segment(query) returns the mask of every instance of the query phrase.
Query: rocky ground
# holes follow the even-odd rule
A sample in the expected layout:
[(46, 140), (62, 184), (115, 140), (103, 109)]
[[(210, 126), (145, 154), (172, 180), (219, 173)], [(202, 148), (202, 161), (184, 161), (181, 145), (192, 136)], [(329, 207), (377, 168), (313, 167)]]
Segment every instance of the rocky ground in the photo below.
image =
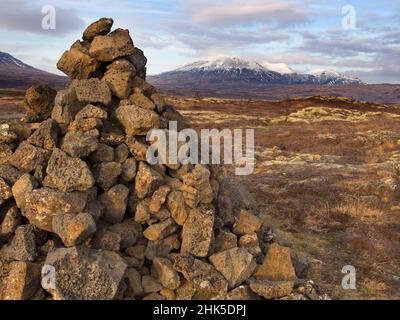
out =
[[(33, 86), (26, 91), (23, 103), (25, 111), (22, 121), (10, 121), (16, 114), (5, 114), (0, 127), (0, 299), (145, 299), (149, 300), (204, 299), (328, 299), (326, 295), (308, 277), (308, 261), (289, 246), (285, 238), (274, 233), (260, 217), (258, 203), (237, 180), (224, 176), (221, 167), (172, 163), (149, 165), (145, 154), (149, 145), (144, 138), (150, 129), (166, 129), (169, 121), (176, 120), (179, 128), (187, 128), (188, 122), (158, 94), (156, 89), (145, 81), (147, 60), (141, 50), (135, 47), (128, 30), (118, 29), (111, 32), (113, 20), (104, 18), (89, 26), (83, 33), (82, 41), (77, 41), (63, 55), (56, 66), (71, 78), (68, 86), (57, 92), (47, 85)], [(166, 160), (166, 151), (159, 150), (158, 156)]]
[[(255, 174), (241, 178), (260, 205), (261, 216), (266, 224), (273, 226), (277, 235), (298, 252), (304, 253), (311, 263), (310, 277), (335, 299), (400, 299), (400, 201), (399, 184), (400, 131), (400, 106), (360, 103), (344, 98), (319, 97), (272, 102), (257, 100), (189, 99), (169, 97), (168, 102), (177, 106), (178, 110), (197, 128), (255, 128), (256, 162)], [(354, 265), (357, 272), (357, 290), (343, 290), (341, 286), (343, 265)]]

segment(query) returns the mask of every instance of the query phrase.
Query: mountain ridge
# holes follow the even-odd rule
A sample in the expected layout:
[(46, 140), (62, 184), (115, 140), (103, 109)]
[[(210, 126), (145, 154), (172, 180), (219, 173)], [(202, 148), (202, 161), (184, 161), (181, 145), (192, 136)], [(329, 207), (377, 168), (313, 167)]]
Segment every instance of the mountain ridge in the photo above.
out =
[(320, 69), (313, 70), (306, 73), (298, 73), (287, 65), (282, 63), (275, 64), (264, 61), (260, 63), (256, 61), (248, 60), (236, 57), (222, 57), (212, 60), (206, 60), (196, 61), (183, 66), (176, 69), (153, 76), (153, 78), (172, 78), (178, 76), (183, 77), (192, 82), (198, 79), (223, 82), (232, 81), (248, 83), (249, 82), (260, 84), (316, 84), (320, 85), (365, 84), (359, 78), (347, 76), (341, 73), (335, 71)]
[(46, 83), (56, 89), (63, 87), (67, 81), (66, 77), (50, 73), (36, 68), (27, 64), (8, 53), (0, 51), (0, 89), (18, 89), (25, 90), (30, 86), (42, 83)]

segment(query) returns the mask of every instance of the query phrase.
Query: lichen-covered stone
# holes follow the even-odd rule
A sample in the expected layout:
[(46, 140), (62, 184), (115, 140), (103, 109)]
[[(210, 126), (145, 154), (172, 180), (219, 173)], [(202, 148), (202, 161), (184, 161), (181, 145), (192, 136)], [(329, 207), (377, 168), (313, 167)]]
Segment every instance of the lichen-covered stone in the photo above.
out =
[(137, 106), (133, 105), (122, 105), (115, 111), (114, 115), (115, 119), (120, 123), (126, 134), (130, 136), (137, 135), (146, 135), (149, 130), (154, 129), (161, 128), (162, 124), (161, 120), (157, 113), (151, 110), (143, 109)]
[(293, 291), (294, 283), (290, 281), (274, 281), (262, 280), (252, 279), (248, 282), (252, 291), (266, 299), (278, 299), (284, 297), (288, 295)]
[(67, 87), (57, 93), (55, 100), (55, 105), (52, 111), (51, 117), (60, 125), (67, 125), (74, 120), (76, 115), (84, 108), (85, 104), (78, 101), (77, 95), (74, 86), (68, 85)]
[(34, 171), (37, 167), (43, 165), (45, 166), (50, 156), (50, 152), (49, 151), (32, 145), (25, 141), (19, 145), (19, 146), (11, 157), (8, 162), (18, 169), (23, 172), (29, 173)]
[(173, 269), (173, 265), (171, 261), (165, 258), (155, 258), (153, 261), (153, 265), (156, 272), (158, 276), (158, 278), (163, 287), (173, 290), (177, 289), (180, 285), (180, 279), (178, 273)]
[(10, 263), (9, 269), (10, 271), (7, 277), (4, 282), (6, 287), (0, 293), (0, 299), (5, 300), (27, 300), (31, 298), (37, 291), (40, 287), (40, 282), (41, 268), (40, 264), (22, 261), (15, 261)]
[(109, 189), (117, 183), (117, 180), (122, 171), (122, 167), (120, 163), (116, 162), (103, 162), (93, 166), (93, 171), (96, 183), (96, 184), (104, 190), (108, 190)]
[(103, 120), (105, 120), (109, 117), (107, 111), (102, 108), (101, 107), (90, 104), (88, 104), (78, 112), (75, 116), (75, 120), (80, 119), (84, 119), (95, 118)]
[(242, 210), (239, 214), (235, 223), (233, 227), (233, 232), (238, 235), (242, 235), (256, 233), (261, 229), (263, 223), (261, 219), (253, 214), (252, 212), (244, 210)]
[(101, 18), (87, 27), (83, 33), (83, 40), (89, 41), (93, 40), (95, 36), (101, 35), (105, 35), (109, 33), (112, 27), (113, 23), (113, 19), (109, 18)]
[(127, 204), (129, 192), (129, 190), (126, 186), (122, 185), (116, 185), (98, 197), (100, 201), (105, 207), (105, 212), (103, 218), (107, 221), (111, 223), (118, 223), (122, 221), (125, 215), (126, 211)]
[(3, 219), (0, 224), (0, 242), (2, 241), (4, 242), (14, 233), (17, 228), (21, 223), (21, 216), (20, 212), (17, 207), (13, 204), (12, 203), (8, 205), (7, 205), (0, 209), (0, 214), (3, 218)]
[(52, 221), (53, 232), (57, 234), (61, 239), (66, 247), (70, 247), (78, 245), (84, 242), (90, 236), (96, 231), (96, 224), (92, 216), (88, 213), (83, 212), (78, 214), (68, 214), (55, 216)]
[(56, 95), (56, 91), (51, 88), (47, 85), (36, 85), (31, 87), (27, 90), (25, 95), (24, 106), (26, 110), (30, 116), (36, 116), (35, 120), (39, 121), (43, 121), (51, 115), (52, 110), (54, 106), (54, 102)]
[(155, 224), (150, 225), (144, 232), (143, 234), (145, 238), (152, 241), (161, 240), (165, 238), (173, 233), (177, 230), (177, 226), (175, 222), (170, 218), (162, 222)]
[(0, 256), (4, 257), (8, 260), (24, 261), (28, 261), (32, 262), (35, 261), (39, 254), (37, 244), (37, 230), (31, 225), (22, 225), (17, 228), (14, 236), (9, 244), (3, 247), (0, 251)]
[(135, 180), (135, 187), (136, 193), (139, 199), (143, 199), (147, 196), (151, 196), (156, 189), (158, 188), (161, 183), (163, 178), (161, 174), (145, 163), (144, 162), (140, 162), (138, 167), (138, 171)]
[(182, 233), (182, 239), (181, 252), (183, 253), (187, 252), (197, 257), (207, 257), (210, 251), (213, 241), (214, 216), (214, 212), (210, 210), (192, 209), (189, 214), (188, 218), (183, 226)]
[(112, 61), (118, 58), (131, 55), (135, 52), (133, 42), (129, 34), (129, 30), (120, 29), (116, 29), (116, 30), (107, 35), (101, 35), (95, 36), (92, 42), (90, 49), (90, 55), (99, 61), (105, 62)]
[(82, 159), (71, 157), (59, 149), (54, 149), (49, 161), (46, 171), (46, 176), (43, 182), (44, 185), (53, 188), (66, 192), (75, 191), (84, 191), (90, 189), (94, 184), (94, 178), (87, 164)]
[(255, 270), (257, 265), (254, 258), (246, 249), (242, 248), (233, 248), (228, 250), (220, 252), (209, 257), (209, 259), (213, 265), (228, 281), (229, 289), (235, 288), (251, 277)]
[(135, 68), (128, 60), (124, 59), (117, 59), (107, 67), (107, 70), (102, 79), (108, 84), (114, 96), (115, 96), (119, 99), (126, 99), (132, 91), (133, 82), (136, 72)]
[(79, 158), (85, 158), (89, 156), (92, 152), (96, 151), (99, 143), (97, 138), (94, 134), (94, 132), (69, 131), (65, 136), (61, 145), (61, 149), (65, 152), (72, 157)]
[(24, 216), (28, 219), (30, 223), (41, 229), (52, 232), (52, 221), (54, 216), (71, 213), (78, 213), (83, 212), (87, 202), (87, 193), (76, 191), (68, 193), (55, 190), (48, 188), (34, 189), (26, 195), (24, 204), (21, 211), (23, 216)]
[(64, 52), (57, 64), (57, 68), (61, 71), (65, 73), (69, 78), (74, 79), (87, 79), (95, 73), (100, 67), (100, 63), (94, 58), (87, 53), (84, 52), (76, 47)]
[(161, 208), (162, 204), (164, 204), (166, 200), (167, 196), (171, 190), (170, 186), (164, 185), (163, 185), (154, 192), (152, 196), (151, 200), (149, 204), (149, 208), (153, 213), (157, 213)]
[(174, 269), (182, 274), (187, 281), (184, 285), (177, 289), (177, 296), (179, 296), (183, 299), (206, 300), (226, 294), (228, 288), (228, 284), (224, 277), (211, 265), (198, 259), (193, 258), (190, 254), (184, 254), (182, 255), (173, 255)]
[(263, 279), (273, 281), (293, 281), (297, 280), (295, 271), (292, 260), (292, 252), (290, 248), (283, 247), (275, 243), (269, 246), (264, 260), (261, 266), (259, 266), (254, 276), (259, 279)]
[(166, 203), (168, 208), (171, 213), (172, 218), (174, 219), (177, 224), (183, 226), (188, 216), (188, 211), (190, 211), (186, 208), (185, 201), (183, 195), (181, 191), (172, 191), (172, 192), (168, 194)]
[(9, 184), (2, 178), (0, 178), (0, 206), (12, 197), (12, 190)]
[(53, 119), (49, 119), (43, 122), (42, 122), (38, 129), (29, 137), (27, 141), (31, 144), (44, 149), (51, 150), (56, 147), (57, 147), (58, 143), (58, 139), (59, 129), (57, 123)]
[(54, 268), (57, 276), (54, 287), (45, 288), (52, 295), (54, 300), (103, 300), (108, 299), (110, 300), (118, 298), (119, 291), (127, 266), (123, 259), (116, 253), (108, 251), (98, 251), (81, 247), (74, 247), (70, 248), (61, 248), (51, 252), (48, 255), (45, 264)]

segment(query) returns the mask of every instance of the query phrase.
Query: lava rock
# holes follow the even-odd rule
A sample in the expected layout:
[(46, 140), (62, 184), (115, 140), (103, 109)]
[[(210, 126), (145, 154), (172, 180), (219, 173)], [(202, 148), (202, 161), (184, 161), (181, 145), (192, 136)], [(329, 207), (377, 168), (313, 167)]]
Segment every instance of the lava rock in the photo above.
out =
[(237, 220), (234, 225), (233, 228), (233, 232), (236, 234), (241, 236), (247, 234), (257, 233), (261, 228), (263, 223), (261, 219), (250, 212), (245, 210), (241, 210), (239, 214)]
[(88, 213), (83, 212), (78, 214), (67, 214), (55, 216), (52, 221), (52, 226), (53, 232), (57, 234), (61, 239), (66, 247), (70, 247), (78, 245), (82, 243), (88, 239), (96, 230), (96, 224), (92, 216)]
[(138, 167), (138, 171), (135, 180), (135, 188), (137, 195), (139, 199), (143, 199), (147, 196), (151, 196), (156, 189), (158, 188), (162, 181), (163, 177), (160, 173), (149, 166), (145, 162), (140, 162)]
[(242, 248), (233, 248), (228, 250), (212, 255), (209, 259), (213, 265), (228, 281), (229, 289), (235, 288), (251, 277), (255, 270), (257, 265), (254, 258), (246, 249)]
[(9, 267), (10, 271), (5, 281), (5, 287), (2, 293), (0, 293), (0, 298), (3, 300), (28, 300), (39, 290), (40, 286), (40, 282), (41, 268), (40, 264), (28, 262), (20, 261), (11, 262)]
[(162, 124), (161, 120), (157, 113), (151, 110), (143, 109), (135, 105), (121, 105), (116, 110), (114, 114), (114, 118), (120, 123), (126, 134), (130, 136), (137, 135), (146, 135), (149, 130), (154, 129), (161, 128)]
[(104, 190), (108, 190), (109, 189), (117, 183), (117, 180), (122, 171), (122, 167), (120, 163), (116, 162), (103, 162), (93, 166), (93, 170), (96, 183), (96, 184)]
[(178, 226), (177, 227), (176, 223), (170, 218), (162, 222), (155, 224), (150, 225), (143, 233), (144, 237), (152, 241), (161, 240), (172, 234), (176, 231)]
[(111, 106), (112, 98), (110, 89), (105, 81), (100, 80), (96, 78), (92, 78), (85, 80), (73, 80), (72, 85), (76, 91), (76, 95), (79, 102), (87, 104), (94, 103), (100, 103), (106, 106)]
[(62, 150), (72, 157), (79, 158), (85, 158), (89, 156), (92, 152), (96, 151), (99, 143), (97, 138), (94, 134), (96, 132), (91, 132), (69, 131), (65, 136), (62, 143), (61, 148)]
[(122, 221), (125, 215), (127, 204), (128, 197), (129, 193), (129, 189), (123, 185), (116, 185), (101, 195), (99, 196), (99, 200), (105, 207), (105, 212), (103, 216), (104, 220), (105, 220), (111, 223), (118, 223)]
[(113, 19), (109, 18), (102, 18), (97, 21), (91, 24), (87, 27), (83, 33), (83, 40), (88, 41), (92, 41), (96, 36), (101, 35), (107, 35), (110, 31), (112, 27), (113, 23)]
[(24, 140), (19, 146), (14, 153), (10, 158), (9, 163), (18, 169), (23, 172), (29, 173), (34, 171), (37, 167), (43, 165), (45, 167), (50, 156), (50, 152), (49, 151), (32, 145), (25, 141)]
[(76, 47), (64, 52), (57, 64), (57, 68), (61, 71), (65, 73), (69, 78), (74, 79), (87, 79), (93, 75), (100, 67), (100, 63), (94, 58), (88, 54), (79, 49)]
[(76, 191), (68, 193), (55, 190), (48, 188), (42, 188), (40, 189), (36, 189), (28, 193), (25, 198), (25, 203), (22, 208), (22, 215), (28, 219), (30, 223), (41, 229), (52, 232), (52, 220), (54, 216), (72, 213), (76, 214), (82, 212), (86, 205), (87, 201), (87, 193)]
[(36, 85), (27, 89), (25, 96), (24, 106), (29, 116), (33, 116), (36, 123), (37, 122), (42, 121), (50, 116), (54, 105), (54, 102), (57, 92), (47, 85)]
[(55, 287), (45, 288), (53, 297), (56, 300), (91, 300), (118, 299), (120, 292), (120, 286), (124, 276), (127, 266), (123, 259), (116, 253), (108, 251), (98, 251), (81, 247), (74, 247), (70, 248), (61, 248), (49, 253), (45, 262), (45, 264), (54, 268), (56, 276)]
[(290, 248), (283, 247), (275, 243), (269, 246), (264, 260), (261, 266), (259, 266), (254, 276), (259, 279), (274, 281), (296, 281), (297, 279), (295, 271), (292, 260), (292, 252)]
[(44, 149), (51, 150), (56, 147), (57, 147), (58, 143), (58, 139), (59, 129), (57, 123), (52, 119), (47, 119), (46, 121), (42, 122), (37, 130), (28, 138), (28, 142), (33, 145)]
[(158, 278), (163, 287), (173, 290), (177, 289), (180, 285), (180, 279), (178, 273), (173, 269), (173, 265), (171, 261), (165, 258), (155, 258), (153, 261), (153, 266), (158, 276)]
[(131, 55), (135, 53), (133, 42), (129, 34), (129, 30), (120, 29), (116, 29), (116, 30), (107, 35), (101, 35), (95, 36), (91, 44), (90, 51), (90, 55), (99, 61), (103, 62), (107, 62), (112, 61), (118, 58)]
[(120, 99), (126, 99), (132, 91), (133, 86), (133, 82), (136, 72), (135, 68), (128, 60), (124, 59), (118, 59), (111, 63), (107, 68), (107, 70), (102, 79), (108, 84), (114, 96)]
[(59, 149), (54, 149), (49, 161), (46, 171), (47, 174), (43, 183), (46, 186), (57, 189), (64, 192), (79, 191), (84, 191), (90, 189), (94, 184), (94, 178), (87, 164), (82, 159), (71, 157)]
[(251, 279), (249, 282), (250, 289), (257, 294), (261, 296), (266, 299), (278, 299), (284, 297), (288, 295), (293, 291), (294, 283), (290, 281), (273, 281), (263, 280)]
[(166, 203), (172, 217), (178, 225), (183, 226), (188, 216), (188, 210), (186, 207), (185, 202), (182, 191), (172, 191), (172, 192), (168, 194)]
[(192, 209), (189, 214), (188, 218), (183, 226), (182, 233), (182, 239), (181, 252), (183, 253), (187, 252), (197, 257), (207, 257), (210, 251), (213, 241), (214, 216), (214, 212), (210, 210)]
[(0, 225), (0, 241), (4, 242), (8, 240), (9, 237), (15, 232), (17, 228), (21, 223), (21, 216), (20, 212), (16, 206), (12, 203), (9, 204), (0, 209), (0, 216), (4, 218), (3, 219)]

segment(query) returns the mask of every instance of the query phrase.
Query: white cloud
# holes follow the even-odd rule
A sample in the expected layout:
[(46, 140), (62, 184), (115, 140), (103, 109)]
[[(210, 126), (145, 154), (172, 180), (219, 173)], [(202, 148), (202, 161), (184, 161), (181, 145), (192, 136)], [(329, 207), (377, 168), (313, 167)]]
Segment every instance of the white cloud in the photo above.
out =
[(235, 1), (203, 1), (195, 3), (192, 1), (186, 1), (186, 7), (192, 14), (193, 22), (198, 23), (207, 23), (207, 25), (222, 25), (226, 26), (230, 25), (258, 23), (266, 25), (275, 25), (281, 27), (306, 23), (308, 19), (309, 12), (299, 6), (297, 1), (290, 0), (288, 1), (269, 1), (251, 0), (246, 2), (234, 0)]

